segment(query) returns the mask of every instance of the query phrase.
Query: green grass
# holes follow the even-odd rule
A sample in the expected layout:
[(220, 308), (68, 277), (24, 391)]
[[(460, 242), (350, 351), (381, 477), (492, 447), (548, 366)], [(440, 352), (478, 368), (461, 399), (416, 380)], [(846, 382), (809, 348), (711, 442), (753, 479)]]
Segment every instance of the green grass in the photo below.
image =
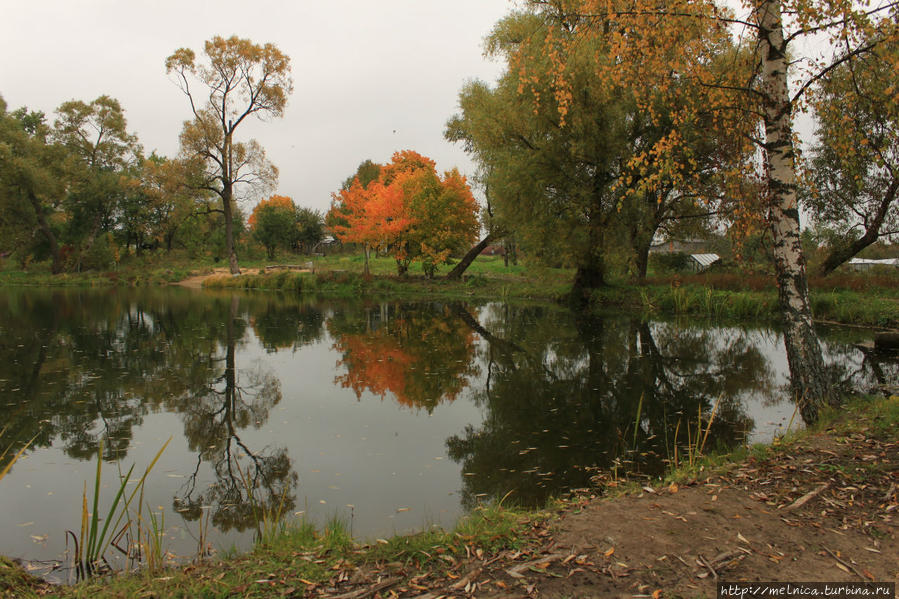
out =
[[(779, 453), (790, 452), (797, 443), (810, 436), (827, 431), (839, 437), (849, 438), (853, 435), (861, 435), (891, 442), (899, 441), (899, 395), (888, 398), (869, 396), (847, 398), (840, 406), (827, 408), (821, 411), (818, 421), (811, 427), (786, 432), (769, 444), (756, 444), (750, 447), (742, 447), (726, 452), (712, 452), (702, 456), (691, 464), (685, 463), (670, 469), (663, 480), (664, 484), (688, 482), (707, 477), (715, 473), (724, 473), (750, 458), (760, 461)], [(884, 476), (881, 463), (872, 463), (856, 469), (862, 478)]]
[[(760, 321), (777, 322), (780, 318), (777, 290), (773, 287), (768, 290), (742, 290), (718, 289), (696, 282), (685, 284), (677, 281), (673, 284), (648, 284), (644, 286), (614, 286), (594, 291), (590, 299), (595, 308), (635, 306), (650, 314), (696, 315), (722, 320)], [(899, 327), (899, 298), (894, 297), (895, 290), (890, 288), (847, 289), (827, 290), (812, 288), (809, 294), (813, 317), (818, 320), (876, 327)]]
[(361, 566), (389, 567), (398, 563), (423, 568), (446, 568), (469, 555), (517, 547), (528, 525), (549, 514), (528, 513), (494, 504), (479, 508), (464, 518), (450, 531), (435, 528), (413, 535), (399, 536), (369, 544), (359, 544), (350, 537), (345, 523), (335, 517), (320, 531), (303, 518), (286, 525), (282, 533), (257, 544), (251, 553), (229, 557), (227, 564), (202, 563), (155, 573), (144, 572), (85, 581), (75, 585), (58, 589), (58, 597), (153, 597), (268, 597), (281, 595), (302, 596), (304, 590), (326, 582), (340, 570), (350, 572)]
[[(561, 300), (570, 294), (574, 273), (572, 269), (550, 268), (522, 261), (517, 265), (505, 265), (501, 256), (480, 256), (471, 264), (462, 281), (448, 281), (442, 278), (452, 266), (442, 266), (435, 279), (425, 279), (419, 264), (412, 264), (408, 277), (397, 277), (395, 260), (389, 257), (373, 257), (370, 262), (372, 276), (362, 276), (363, 262), (361, 253), (317, 257), (282, 255), (271, 262), (263, 258), (241, 259), (241, 277), (223, 276), (209, 282), (213, 287), (275, 290), (324, 297), (368, 297), (398, 299), (420, 298), (521, 300), (526, 299)], [(610, 308), (637, 309), (647, 314), (697, 315), (718, 320), (747, 320), (775, 322), (780, 318), (775, 280), (770, 276), (733, 271), (651, 278), (639, 286), (619, 279), (591, 294), (591, 303), (600, 311)], [(814, 317), (819, 320), (878, 327), (899, 327), (899, 277), (887, 275), (873, 276), (854, 273), (840, 273), (810, 280), (810, 298)], [(227, 266), (225, 262), (209, 259), (191, 259), (182, 252), (126, 258), (115, 271), (51, 275), (47, 263), (31, 265), (25, 273), (7, 260), (0, 268), (0, 285), (81, 286), (138, 285), (162, 285)], [(265, 267), (271, 265), (302, 265), (311, 260), (316, 274), (303, 274), (287, 270), (266, 272)]]
[(4, 556), (0, 556), (0, 598), (7, 599), (22, 599), (34, 597), (38, 597), (40, 590), (47, 586), (47, 585), (38, 579), (27, 573), (19, 566)]
[(556, 300), (564, 297), (570, 290), (571, 272), (563, 269), (516, 266), (505, 267), (500, 257), (481, 257), (474, 262), (462, 280), (450, 281), (440, 277), (427, 279), (413, 268), (407, 277), (395, 276), (393, 259), (387, 258), (371, 259), (372, 273), (370, 277), (363, 276), (361, 261), (352, 256), (332, 256), (314, 261), (315, 274), (286, 271), (264, 271), (245, 268), (241, 276), (222, 275), (206, 280), (206, 287), (275, 290), (319, 296), (353, 298), (361, 296), (391, 298), (435, 297), (457, 299), (487, 298)]

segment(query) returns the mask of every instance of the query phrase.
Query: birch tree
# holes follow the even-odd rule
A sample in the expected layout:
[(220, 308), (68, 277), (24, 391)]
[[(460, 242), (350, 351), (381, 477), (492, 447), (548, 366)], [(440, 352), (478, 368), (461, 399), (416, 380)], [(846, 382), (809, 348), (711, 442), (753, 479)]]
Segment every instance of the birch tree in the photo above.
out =
[[(600, 38), (608, 42), (610, 60), (597, 62), (596, 75), (610, 84), (629, 88), (650, 112), (653, 98), (676, 92), (682, 80), (690, 80), (713, 93), (702, 94), (702, 106), (684, 96), (680, 119), (699, 112), (733, 124), (735, 133), (754, 141), (761, 152), (757, 174), (764, 191), (755, 203), (747, 199), (746, 214), (763, 215), (773, 239), (776, 276), (793, 393), (805, 422), (815, 422), (820, 407), (833, 399), (818, 339), (812, 325), (805, 260), (801, 249), (793, 118), (813, 83), (849, 59), (872, 50), (878, 40), (896, 38), (896, 2), (874, 4), (841, 0), (746, 0), (744, 8), (748, 15), (742, 18), (727, 8), (707, 0), (674, 0), (661, 4), (653, 0), (532, 0), (525, 3), (550, 15), (543, 35), (554, 42), (548, 55), (556, 64), (555, 98), (562, 124), (572, 97), (565, 73), (570, 44), (564, 41), (574, 29), (583, 39)], [(711, 73), (701, 57), (723, 31), (739, 38), (753, 51), (750, 74), (746, 79), (735, 75), (739, 70)], [(646, 153), (657, 161), (671, 155), (680, 143), (676, 138), (664, 138)], [(810, 51), (800, 41), (813, 36), (822, 52)], [(698, 33), (686, 39), (686, 32)]]

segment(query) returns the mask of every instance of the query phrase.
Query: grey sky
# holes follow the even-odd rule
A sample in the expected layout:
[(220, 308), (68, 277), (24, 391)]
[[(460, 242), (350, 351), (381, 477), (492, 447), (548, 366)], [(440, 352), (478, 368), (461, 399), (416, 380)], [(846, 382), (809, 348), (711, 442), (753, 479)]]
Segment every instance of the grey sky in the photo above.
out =
[(413, 149), (436, 160), (439, 171), (457, 166), (469, 176), (474, 168), (460, 148), (443, 140), (443, 124), (456, 111), (458, 92), (466, 80), (476, 78), (493, 82), (502, 68), (482, 56), (482, 39), (513, 6), (509, 0), (330, 0), (326, 2), (256, 0), (252, 2), (229, 0), (28, 0), (4, 3), (0, 29), (0, 93), (12, 109), (24, 105), (50, 114), (67, 99), (91, 100), (104, 93), (118, 99), (124, 107), (130, 131), (136, 132), (145, 148), (171, 156), (177, 153), (177, 136), (190, 111), (186, 99), (165, 72), (164, 59), (180, 46), (202, 51), (203, 42), (215, 35), (237, 35), (259, 43), (272, 42), (291, 57), (295, 89), (283, 119), (246, 126), (240, 138), (256, 137), (280, 171), (279, 193), (293, 197), (298, 204), (326, 210), (332, 192), (366, 158), (385, 163), (396, 150)]

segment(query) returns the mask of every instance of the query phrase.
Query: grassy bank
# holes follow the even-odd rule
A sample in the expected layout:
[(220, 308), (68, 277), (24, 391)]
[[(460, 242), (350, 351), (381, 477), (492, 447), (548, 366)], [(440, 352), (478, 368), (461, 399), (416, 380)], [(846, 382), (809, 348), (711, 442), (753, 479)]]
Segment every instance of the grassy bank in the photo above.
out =
[[(681, 277), (651, 278), (643, 285), (613, 286), (595, 291), (591, 297), (593, 306), (632, 306), (649, 313), (695, 315), (720, 320), (764, 320), (775, 322), (780, 318), (776, 286), (773, 277), (735, 273), (720, 273)], [(873, 277), (855, 274), (810, 279), (810, 300), (815, 320), (874, 327), (899, 328), (899, 278), (892, 276)]]
[[(249, 271), (238, 277), (227, 275), (212, 277), (205, 282), (211, 288), (263, 289), (335, 297), (413, 298), (420, 297), (505, 300), (536, 299), (562, 301), (570, 294), (573, 272), (561, 269), (514, 267), (514, 272), (503, 272), (501, 259), (487, 257), (475, 262), (463, 281), (431, 280), (416, 276), (401, 278), (387, 273), (364, 278), (360, 270), (336, 268), (356, 264), (350, 259), (316, 265), (316, 273)], [(780, 317), (774, 278), (736, 274), (711, 274), (686, 277), (650, 278), (643, 286), (617, 282), (591, 293), (591, 305), (598, 310), (611, 308), (643, 311), (648, 314), (693, 315), (718, 320), (778, 321)], [(858, 274), (811, 280), (810, 300), (816, 320), (885, 328), (899, 327), (899, 279), (892, 277), (867, 277)], [(388, 261), (376, 260), (377, 270), (386, 271)]]
[(477, 509), (462, 519), (452, 531), (435, 528), (416, 534), (377, 540), (369, 544), (361, 544), (351, 538), (345, 525), (334, 519), (320, 531), (302, 520), (287, 524), (247, 554), (230, 557), (223, 562), (205, 561), (182, 567), (104, 577), (81, 582), (75, 585), (53, 588), (26, 574), (7, 560), (0, 561), (0, 597), (32, 597), (49, 593), (53, 596), (69, 598), (107, 597), (118, 598), (147, 597), (231, 597), (314, 596), (329, 586), (352, 579), (370, 581), (375, 585), (381, 578), (393, 581), (401, 570), (412, 569), (435, 576), (457, 577), (461, 566), (472, 556), (494, 555), (505, 550), (525, 549), (531, 531), (542, 526), (551, 515), (547, 512), (524, 511), (491, 505)]
[[(306, 266), (308, 257), (287, 257), (279, 261), (254, 260), (242, 263), (243, 274), (237, 278), (223, 273), (204, 282), (208, 287), (273, 290), (327, 297), (368, 297), (390, 299), (436, 298), (455, 299), (521, 300), (528, 299), (560, 301), (570, 294), (574, 270), (522, 264), (506, 266), (500, 256), (482, 256), (474, 261), (461, 281), (449, 281), (442, 278), (426, 279), (415, 264), (407, 277), (397, 277), (394, 260), (383, 257), (371, 260), (371, 277), (362, 276), (363, 258), (354, 254), (312, 258), (314, 274), (285, 269), (266, 270), (267, 265)], [(717, 272), (705, 274), (650, 277), (643, 285), (617, 280), (591, 294), (591, 304), (598, 310), (612, 308), (644, 311), (649, 314), (692, 315), (718, 320), (766, 320), (774, 322), (780, 317), (774, 277), (736, 272)], [(899, 328), (899, 276), (845, 273), (810, 279), (810, 297), (814, 316), (817, 320), (876, 327)], [(8, 267), (0, 272), (0, 285), (72, 286), (145, 285), (166, 285), (194, 276), (223, 272), (224, 264), (177, 257), (168, 259), (151, 257), (142, 260), (132, 259), (114, 271), (51, 275), (45, 265), (38, 265), (25, 272)]]
[[(899, 398), (856, 398), (837, 409), (826, 411), (817, 425), (788, 435), (767, 446), (744, 448), (728, 454), (701, 457), (670, 472), (663, 480), (631, 482), (600, 476), (592, 493), (558, 500), (547, 511), (529, 512), (493, 505), (476, 510), (451, 531), (435, 530), (360, 545), (348, 536), (345, 526), (333, 520), (322, 532), (299, 520), (246, 554), (184, 567), (103, 578), (54, 589), (30, 577), (6, 559), (0, 560), (0, 597), (30, 597), (48, 593), (63, 598), (112, 597), (370, 597), (378, 594), (401, 597), (474, 596), (525, 596), (537, 589), (545, 596), (602, 596), (609, 584), (643, 582), (667, 596), (714, 596), (697, 591), (686, 595), (668, 591), (683, 580), (698, 582), (695, 577), (667, 571), (659, 560), (659, 544), (643, 537), (661, 534), (653, 526), (699, 526), (693, 519), (719, 517), (741, 528), (739, 540), (748, 559), (736, 565), (714, 562), (719, 569), (742, 567), (731, 575), (769, 576), (787, 564), (773, 549), (756, 549), (743, 535), (762, 542), (762, 547), (787, 549), (796, 530), (811, 526), (806, 543), (814, 547), (823, 522), (841, 529), (829, 538), (862, 545), (842, 545), (843, 563), (851, 567), (850, 557), (881, 560), (865, 567), (889, 567), (895, 553), (889, 513), (896, 506), (895, 479), (899, 458)], [(811, 580), (834, 580), (841, 575), (823, 549), (823, 568), (806, 572)], [(709, 545), (694, 533), (675, 540), (684, 552), (701, 550)], [(631, 537), (609, 540), (610, 528), (630, 519), (634, 528)], [(572, 530), (578, 531), (589, 550), (567, 546)], [(756, 516), (770, 519), (763, 537), (750, 519)], [(800, 549), (802, 559), (815, 559), (816, 552)], [(621, 516), (610, 521), (605, 514), (611, 509)], [(703, 502), (695, 512), (686, 511), (697, 501)], [(711, 531), (722, 524), (710, 521)], [(704, 566), (691, 566), (701, 575)], [(650, 565), (641, 570), (640, 559)]]

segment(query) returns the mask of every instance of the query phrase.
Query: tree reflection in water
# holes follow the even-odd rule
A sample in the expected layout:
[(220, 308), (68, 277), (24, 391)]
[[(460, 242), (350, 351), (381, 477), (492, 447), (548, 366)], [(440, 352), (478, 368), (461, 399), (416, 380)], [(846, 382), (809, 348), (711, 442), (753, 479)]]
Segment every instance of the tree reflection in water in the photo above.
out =
[[(181, 412), (190, 449), (197, 452), (197, 466), (172, 502), (174, 508), (188, 520), (201, 519), (203, 509), (211, 510), (213, 524), (222, 531), (234, 530), (243, 531), (261, 522), (265, 515), (293, 509), (297, 482), (286, 448), (254, 451), (242, 440), (239, 431), (248, 427), (258, 428), (267, 422), (271, 408), (281, 400), (280, 382), (273, 374), (259, 370), (246, 373), (238, 371), (235, 364), (235, 346), (244, 336), (244, 321), (238, 318), (238, 297), (233, 295), (224, 324), (224, 357), (210, 357), (214, 362), (224, 362), (224, 370), (186, 400)], [(200, 491), (197, 487), (203, 461), (211, 466), (216, 480)], [(247, 378), (245, 386), (239, 383), (240, 374)]]
[[(265, 353), (295, 351), (329, 337), (336, 371), (320, 373), (322, 390), (332, 382), (360, 397), (368, 392), (422, 412), (409, 418), (436, 416), (438, 406), (471, 398), (484, 417), (446, 440), (447, 453), (462, 466), (463, 501), (469, 508), (485, 496), (501, 496), (512, 489), (518, 502), (538, 506), (550, 495), (587, 485), (595, 468), (623, 468), (649, 475), (661, 472), (675, 444), (674, 434), (680, 422), (680, 442), (684, 443), (687, 421), (695, 428), (699, 410), (707, 416), (721, 397), (706, 449), (741, 444), (754, 423), (744, 410), (746, 398), (775, 400), (773, 369), (762, 346), (774, 347), (777, 332), (691, 327), (682, 323), (646, 322), (634, 316), (590, 317), (555, 306), (466, 305), (455, 303), (317, 303), (275, 294), (196, 294), (154, 290), (6, 290), (0, 297), (0, 397), (6, 442), (16, 449), (37, 433), (33, 448), (57, 447), (78, 460), (91, 460), (103, 438), (104, 460), (124, 459), (143, 420), (156, 413), (174, 413), (182, 420), (191, 473), (173, 498), (175, 508), (191, 521), (208, 512), (219, 530), (246, 530), (257, 522), (260, 510), (294, 509), (298, 482), (287, 446), (297, 453), (304, 443), (285, 438), (282, 446), (256, 446), (253, 432), (266, 424), (282, 396), (277, 373), (262, 366), (248, 369), (239, 364), (242, 348), (252, 354), (256, 339)], [(855, 351), (845, 333), (831, 333), (826, 356), (845, 367), (844, 376), (866, 391), (879, 382), (895, 381), (899, 367)]]
[(742, 412), (741, 399), (748, 394), (770, 394), (771, 371), (766, 358), (743, 334), (722, 335), (713, 330), (687, 329), (665, 324), (654, 325), (629, 317), (595, 318), (547, 308), (491, 305), (478, 318), (471, 312), (459, 312), (460, 318), (479, 331), (484, 342), (479, 349), (487, 371), (484, 386), (475, 393), (475, 400), (488, 412), (483, 424), (446, 440), (450, 456), (464, 466), (463, 503), (470, 509), (483, 497), (497, 497), (514, 490), (513, 500), (529, 505), (541, 505), (550, 496), (569, 489), (587, 486), (594, 469), (622, 468), (646, 474), (660, 473), (674, 444), (674, 433), (680, 420), (682, 432), (690, 420), (695, 428), (700, 408), (707, 416), (720, 396), (721, 401), (709, 435), (709, 446), (741, 444), (753, 422)]
[(390, 392), (399, 404), (432, 412), (440, 402), (453, 402), (468, 384), (469, 378), (477, 374), (477, 368), (472, 359), (474, 355), (474, 333), (466, 325), (452, 316), (452, 309), (444, 304), (418, 304), (385, 303), (360, 310), (347, 309), (337, 312), (326, 324), (333, 341), (333, 349), (342, 355), (336, 366), (345, 371), (334, 379), (341, 387), (352, 389), (358, 399), (366, 390), (383, 398)]

